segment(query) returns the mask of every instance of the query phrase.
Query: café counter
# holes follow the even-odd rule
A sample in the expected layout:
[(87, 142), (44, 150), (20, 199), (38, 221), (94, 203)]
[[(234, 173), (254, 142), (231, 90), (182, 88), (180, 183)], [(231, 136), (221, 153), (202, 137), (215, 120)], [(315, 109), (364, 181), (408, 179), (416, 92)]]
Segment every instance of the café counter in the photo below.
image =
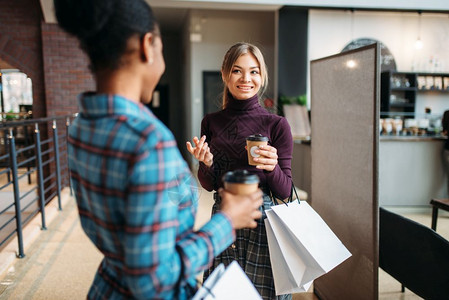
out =
[[(446, 137), (438, 136), (381, 136), (379, 138), (379, 206), (428, 206), (431, 198), (447, 198), (447, 175), (444, 169), (443, 160), (443, 148)], [(311, 141), (294, 140), (292, 170), (293, 180), (296, 186), (308, 193), (313, 198), (311, 194)]]
[(443, 160), (443, 148), (446, 137), (440, 136), (385, 136), (381, 135), (379, 139), (379, 206), (424, 206), (429, 204), (431, 198), (447, 198), (447, 175), (444, 169)]

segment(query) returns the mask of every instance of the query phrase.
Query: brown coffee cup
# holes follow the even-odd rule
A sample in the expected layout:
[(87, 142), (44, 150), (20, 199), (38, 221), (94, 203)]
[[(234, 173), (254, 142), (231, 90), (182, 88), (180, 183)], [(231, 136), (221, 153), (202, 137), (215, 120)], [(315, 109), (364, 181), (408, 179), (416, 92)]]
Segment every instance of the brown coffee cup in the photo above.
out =
[(236, 195), (248, 195), (253, 193), (258, 190), (259, 181), (259, 177), (255, 174), (250, 173), (246, 170), (236, 170), (234, 171), (230, 171), (224, 174), (223, 178), (224, 188), (229, 192)]
[(255, 150), (259, 149), (259, 146), (268, 144), (268, 137), (266, 137), (260, 134), (254, 134), (256, 135), (251, 135), (246, 138), (247, 148), (248, 157), (248, 161), (249, 165), (251, 165), (255, 166), (259, 164), (253, 160), (253, 158), (261, 156), (259, 154), (255, 153)]

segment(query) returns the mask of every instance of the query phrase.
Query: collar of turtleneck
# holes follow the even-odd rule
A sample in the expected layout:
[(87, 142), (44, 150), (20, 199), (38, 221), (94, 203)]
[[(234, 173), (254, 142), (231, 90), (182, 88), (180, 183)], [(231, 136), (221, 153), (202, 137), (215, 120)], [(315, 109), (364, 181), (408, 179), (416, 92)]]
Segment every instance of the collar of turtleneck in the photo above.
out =
[(230, 109), (232, 110), (243, 111), (252, 110), (257, 108), (260, 106), (258, 96), (257, 94), (250, 98), (245, 100), (240, 100), (234, 99), (234, 98), (230, 93), (229, 96), (228, 101), (226, 109)]

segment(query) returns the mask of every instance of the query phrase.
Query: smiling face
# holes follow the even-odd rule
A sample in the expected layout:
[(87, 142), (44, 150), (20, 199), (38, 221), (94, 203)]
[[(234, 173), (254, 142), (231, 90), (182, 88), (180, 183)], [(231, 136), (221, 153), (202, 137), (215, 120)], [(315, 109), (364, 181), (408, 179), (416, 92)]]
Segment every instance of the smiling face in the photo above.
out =
[(235, 62), (232, 68), (228, 79), (223, 78), (224, 82), (225, 81), (229, 91), (235, 99), (240, 100), (244, 100), (248, 99), (252, 97), (259, 92), (262, 84), (262, 79), (260, 70), (260, 66), (258, 61), (253, 54), (249, 53), (245, 53), (240, 56)]

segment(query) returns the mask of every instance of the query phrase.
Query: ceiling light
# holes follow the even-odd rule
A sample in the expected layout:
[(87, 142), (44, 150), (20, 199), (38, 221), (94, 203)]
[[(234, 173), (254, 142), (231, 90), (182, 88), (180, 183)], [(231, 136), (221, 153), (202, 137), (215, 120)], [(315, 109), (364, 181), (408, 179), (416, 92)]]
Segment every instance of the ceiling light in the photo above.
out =
[(418, 35), (417, 39), (415, 43), (415, 47), (418, 51), (419, 50), (423, 48), (423, 43), (421, 39), (421, 18), (422, 12), (420, 11), (418, 11)]

